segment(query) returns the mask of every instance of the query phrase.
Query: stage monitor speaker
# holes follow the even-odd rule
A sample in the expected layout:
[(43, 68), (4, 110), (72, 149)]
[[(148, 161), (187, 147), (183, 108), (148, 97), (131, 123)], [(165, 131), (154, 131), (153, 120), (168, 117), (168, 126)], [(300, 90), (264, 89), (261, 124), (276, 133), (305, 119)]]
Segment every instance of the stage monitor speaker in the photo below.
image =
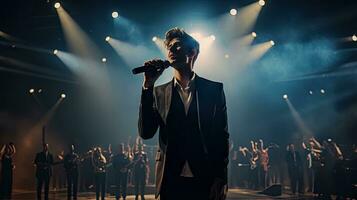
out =
[(262, 194), (270, 196), (280, 196), (282, 193), (282, 188), (281, 184), (276, 184), (272, 185), (268, 187), (261, 192), (259, 193)]

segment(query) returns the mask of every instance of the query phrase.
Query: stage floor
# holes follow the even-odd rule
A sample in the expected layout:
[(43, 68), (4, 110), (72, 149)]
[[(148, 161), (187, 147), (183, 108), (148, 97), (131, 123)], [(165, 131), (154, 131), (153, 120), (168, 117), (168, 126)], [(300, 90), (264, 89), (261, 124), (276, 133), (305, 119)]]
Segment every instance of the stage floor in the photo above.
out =
[[(229, 191), (227, 200), (246, 199), (259, 199), (263, 200), (278, 199), (301, 199), (306, 200), (313, 199), (312, 195), (311, 194), (307, 194), (303, 196), (295, 196), (287, 194), (282, 194), (281, 196), (275, 197), (271, 197), (264, 195), (258, 194), (257, 191), (250, 190), (244, 189), (230, 189)], [(13, 200), (18, 200), (35, 199), (35, 192), (33, 191), (25, 191), (15, 190), (13, 196)], [(66, 194), (65, 192), (53, 192), (53, 190), (50, 194), (50, 199), (60, 200), (64, 200), (67, 199)], [(91, 192), (87, 192), (89, 193), (79, 193), (78, 198), (78, 200), (94, 200), (95, 198), (95, 194)], [(154, 200), (154, 195), (145, 195), (145, 199), (148, 200)], [(115, 197), (108, 194), (106, 198), (106, 199), (111, 200), (115, 199)], [(127, 200), (134, 200), (134, 196), (130, 195), (127, 198)]]

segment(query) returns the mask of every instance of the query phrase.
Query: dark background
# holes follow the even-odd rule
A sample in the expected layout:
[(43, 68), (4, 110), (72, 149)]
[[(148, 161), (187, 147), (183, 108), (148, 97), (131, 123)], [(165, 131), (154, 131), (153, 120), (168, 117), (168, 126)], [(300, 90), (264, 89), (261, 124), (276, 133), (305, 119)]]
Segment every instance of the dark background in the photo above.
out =
[[(17, 187), (31, 187), (32, 160), (35, 152), (41, 149), (41, 128), (36, 125), (47, 112), (56, 102), (62, 92), (67, 95), (47, 124), (47, 137), (51, 149), (56, 154), (70, 143), (76, 143), (82, 152), (94, 145), (118, 144), (136, 138), (139, 100), (142, 80), (142, 76), (133, 76), (130, 71), (133, 66), (127, 66), (123, 61), (104, 41), (105, 36), (110, 35), (122, 40), (155, 48), (151, 41), (152, 36), (157, 35), (162, 36), (170, 28), (197, 20), (209, 20), (228, 12), (232, 8), (240, 8), (255, 1), (203, 1), (199, 0), (161, 1), (68, 0), (60, 1), (62, 5), (105, 55), (108, 59), (107, 67), (110, 75), (114, 103), (104, 109), (97, 100), (106, 97), (96, 96), (56, 57), (51, 54), (53, 49), (69, 51), (52, 1), (38, 0), (6, 0), (1, 2), (0, 11), (0, 30), (22, 40), (10, 41), (0, 37), (0, 144), (14, 141), (18, 149), (16, 164), (19, 168), (27, 168), (25, 175), (18, 175), (15, 183)], [(341, 39), (357, 33), (357, 1), (351, 0), (320, 1), (314, 0), (273, 0), (267, 2), (260, 14), (253, 30), (260, 34), (255, 43), (260, 43), (272, 37), (277, 44), (259, 60), (238, 73), (226, 78), (216, 80), (225, 83), (231, 138), (235, 144), (248, 145), (249, 140), (262, 138), (267, 142), (283, 144), (300, 141), (304, 135), (296, 124), (286, 103), (282, 98), (282, 94), (288, 94), (291, 102), (313, 134), (319, 139), (333, 138), (346, 149), (357, 141), (357, 88), (356, 63), (357, 43)], [(139, 36), (133, 39), (131, 33), (115, 29), (111, 13), (114, 9), (136, 24), (134, 32)], [(41, 93), (29, 94), (29, 88), (42, 89)], [(26, 66), (13, 62), (8, 62), (8, 58), (23, 62)], [(146, 141), (151, 145), (156, 144), (156, 139)], [(312, 74), (312, 78), (301, 78)], [(320, 93), (321, 88), (325, 90), (325, 94)], [(32, 49), (20, 48), (24, 45)], [(309, 90), (313, 91), (313, 95), (309, 95)], [(26, 67), (30, 64), (37, 67)]]

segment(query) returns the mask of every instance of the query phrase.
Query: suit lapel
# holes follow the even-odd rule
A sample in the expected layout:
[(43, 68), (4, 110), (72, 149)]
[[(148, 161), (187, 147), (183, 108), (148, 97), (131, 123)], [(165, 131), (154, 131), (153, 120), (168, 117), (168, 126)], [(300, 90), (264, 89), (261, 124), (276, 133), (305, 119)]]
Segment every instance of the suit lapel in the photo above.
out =
[(162, 113), (161, 111), (162, 118), (165, 124), (166, 124), (166, 120), (168, 115), (169, 110), (170, 110), (172, 95), (173, 83), (173, 79), (172, 81), (168, 83), (164, 89), (164, 107)]
[(205, 90), (201, 82), (201, 78), (200, 77), (196, 75), (195, 83), (196, 89), (196, 99), (197, 111), (198, 123), (200, 135), (204, 150), (204, 151), (207, 156), (208, 152), (207, 145), (205, 137), (205, 131), (201, 128), (204, 127), (205, 127), (205, 117), (207, 117), (207, 113), (203, 113), (206, 111), (207, 107), (206, 102), (209, 102), (203, 97), (209, 97), (205, 95)]

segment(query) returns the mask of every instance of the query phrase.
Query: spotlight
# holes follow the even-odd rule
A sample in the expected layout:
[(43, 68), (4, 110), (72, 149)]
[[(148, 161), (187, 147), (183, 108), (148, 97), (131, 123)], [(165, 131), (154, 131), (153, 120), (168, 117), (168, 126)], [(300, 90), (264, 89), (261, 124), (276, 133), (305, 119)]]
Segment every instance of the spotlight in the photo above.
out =
[(322, 89), (319, 91), (323, 94), (325, 94), (325, 90), (323, 89)]
[(288, 95), (286, 94), (284, 94), (283, 97), (283, 99), (287, 100), (288, 99)]
[(257, 35), (256, 32), (252, 32), (251, 34), (254, 38), (258, 36)]
[(110, 36), (108, 36), (105, 38), (105, 42), (106, 40), (107, 42), (111, 39)]
[(309, 93), (311, 96), (313, 93), (313, 91), (310, 90)]
[(42, 89), (40, 89), (39, 88), (38, 93), (41, 93), (42, 91)]
[(352, 36), (352, 40), (355, 42), (357, 42), (357, 36), (355, 34)]
[(118, 18), (119, 15), (118, 12), (114, 11), (113, 13), (112, 11), (112, 17), (114, 18)]
[(215, 41), (216, 38), (215, 35), (211, 35), (210, 38), (212, 41)]
[(53, 52), (54, 56), (55, 55), (59, 52), (58, 51), (56, 48)]
[(62, 100), (63, 99), (67, 97), (66, 96), (63, 92), (61, 95)]
[(237, 15), (237, 10), (235, 9), (231, 9), (230, 12), (231, 15), (233, 16)]
[(104, 57), (102, 59), (103, 64), (104, 63), (108, 60)]
[(224, 56), (227, 60), (229, 58), (229, 54), (225, 54)]
[(30, 94), (34, 93), (34, 91), (35, 91), (32, 87), (29, 91)]
[(153, 42), (157, 41), (157, 39), (158, 39), (155, 35), (152, 39)]
[(259, 2), (258, 2), (260, 6), (264, 6), (265, 5), (265, 1), (263, 0), (259, 0)]
[(55, 8), (57, 9), (61, 7), (61, 4), (58, 2), (57, 1), (54, 5)]
[(276, 43), (272, 40), (271, 39), (270, 43), (273, 47), (275, 44)]

